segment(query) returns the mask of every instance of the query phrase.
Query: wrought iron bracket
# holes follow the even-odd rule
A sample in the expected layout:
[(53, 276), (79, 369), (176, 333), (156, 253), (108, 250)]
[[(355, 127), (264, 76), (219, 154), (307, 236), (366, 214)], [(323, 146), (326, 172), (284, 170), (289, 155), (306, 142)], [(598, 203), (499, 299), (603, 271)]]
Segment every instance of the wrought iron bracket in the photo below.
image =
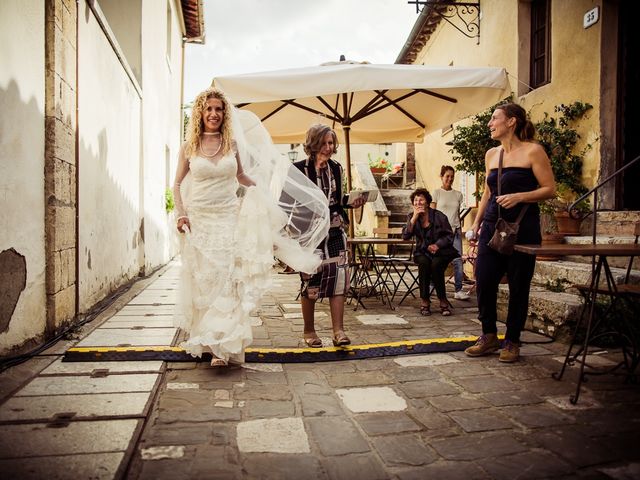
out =
[(468, 38), (476, 38), (476, 43), (480, 44), (480, 0), (473, 2), (457, 2), (454, 0), (445, 0), (441, 1), (435, 0), (412, 0), (407, 3), (416, 5), (416, 13), (420, 13), (425, 7), (430, 7), (430, 13), (437, 15), (451, 25)]

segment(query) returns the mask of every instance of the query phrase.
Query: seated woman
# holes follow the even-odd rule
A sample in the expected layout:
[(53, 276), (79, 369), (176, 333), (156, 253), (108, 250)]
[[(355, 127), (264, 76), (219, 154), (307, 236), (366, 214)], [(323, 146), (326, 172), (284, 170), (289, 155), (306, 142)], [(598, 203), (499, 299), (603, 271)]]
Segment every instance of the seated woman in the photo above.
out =
[(414, 250), (414, 260), (418, 267), (419, 283), (421, 303), (420, 313), (425, 316), (431, 315), (429, 289), (431, 281), (433, 281), (439, 301), (441, 314), (445, 317), (451, 315), (450, 304), (446, 297), (445, 282), (444, 276), (447, 265), (455, 258), (460, 257), (453, 245), (453, 231), (445, 214), (429, 207), (432, 202), (432, 197), (428, 190), (419, 187), (410, 196), (414, 212), (408, 214), (407, 224), (403, 228), (403, 239), (409, 239), (414, 236), (416, 237), (416, 246)]

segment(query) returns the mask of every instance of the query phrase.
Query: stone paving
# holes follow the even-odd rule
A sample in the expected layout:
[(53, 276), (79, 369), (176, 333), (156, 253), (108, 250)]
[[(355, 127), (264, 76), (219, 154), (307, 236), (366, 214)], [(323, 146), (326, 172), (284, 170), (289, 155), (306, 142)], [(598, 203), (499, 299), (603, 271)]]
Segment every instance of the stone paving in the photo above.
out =
[[(71, 345), (149, 344), (174, 339), (171, 320), (176, 284), (176, 267), (174, 263), (133, 288), (75, 338), (63, 342), (41, 355), (0, 375), (0, 470), (2, 478), (263, 479), (429, 479), (640, 478), (640, 388), (615, 375), (590, 376), (576, 406), (568, 401), (575, 388), (576, 366), (569, 369), (562, 381), (552, 380), (551, 373), (559, 369), (567, 346), (527, 332), (520, 362), (512, 365), (499, 364), (496, 356), (469, 359), (461, 352), (412, 355), (331, 362), (278, 364), (254, 363), (219, 369), (204, 363), (123, 362), (61, 363), (60, 356)], [(453, 301), (453, 316), (421, 317), (415, 298), (392, 310), (373, 299), (364, 299), (367, 309), (346, 305), (345, 325), (353, 343), (363, 344), (425, 338), (460, 337), (479, 333), (474, 302)], [(273, 274), (274, 287), (254, 319), (254, 347), (301, 347), (302, 318), (297, 298), (298, 276)], [(331, 335), (328, 302), (318, 303), (317, 330), (328, 347)], [(618, 351), (601, 351), (589, 357), (604, 368), (617, 358)]]

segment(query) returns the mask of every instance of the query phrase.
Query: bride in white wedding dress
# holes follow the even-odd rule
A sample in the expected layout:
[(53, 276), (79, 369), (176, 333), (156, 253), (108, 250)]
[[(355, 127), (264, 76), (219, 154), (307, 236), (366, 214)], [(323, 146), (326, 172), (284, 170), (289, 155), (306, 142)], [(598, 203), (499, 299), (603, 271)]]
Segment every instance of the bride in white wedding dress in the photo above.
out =
[(205, 353), (211, 354), (213, 367), (244, 362), (244, 350), (252, 341), (250, 315), (270, 286), (271, 270), (276, 256), (298, 270), (313, 273), (322, 261), (312, 252), (328, 229), (327, 203), (323, 194), (275, 150), (266, 131), (255, 115), (234, 109), (219, 90), (209, 89), (196, 96), (188, 129), (186, 142), (182, 145), (173, 189), (178, 217), (177, 228), (185, 236), (182, 248), (182, 270), (178, 308), (174, 323), (188, 334), (188, 339), (180, 345), (192, 355), (200, 357)]

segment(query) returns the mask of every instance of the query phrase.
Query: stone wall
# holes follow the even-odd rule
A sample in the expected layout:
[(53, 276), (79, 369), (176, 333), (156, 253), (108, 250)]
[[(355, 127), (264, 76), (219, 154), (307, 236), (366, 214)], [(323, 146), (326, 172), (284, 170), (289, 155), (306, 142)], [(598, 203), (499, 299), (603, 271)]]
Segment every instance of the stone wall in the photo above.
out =
[(77, 175), (75, 139), (76, 119), (76, 2), (72, 0), (47, 0), (45, 4), (45, 139), (45, 245), (46, 263), (47, 333), (51, 334), (74, 318), (76, 311), (76, 285), (77, 278), (75, 266), (77, 229), (76, 224), (77, 204), (76, 197)]

